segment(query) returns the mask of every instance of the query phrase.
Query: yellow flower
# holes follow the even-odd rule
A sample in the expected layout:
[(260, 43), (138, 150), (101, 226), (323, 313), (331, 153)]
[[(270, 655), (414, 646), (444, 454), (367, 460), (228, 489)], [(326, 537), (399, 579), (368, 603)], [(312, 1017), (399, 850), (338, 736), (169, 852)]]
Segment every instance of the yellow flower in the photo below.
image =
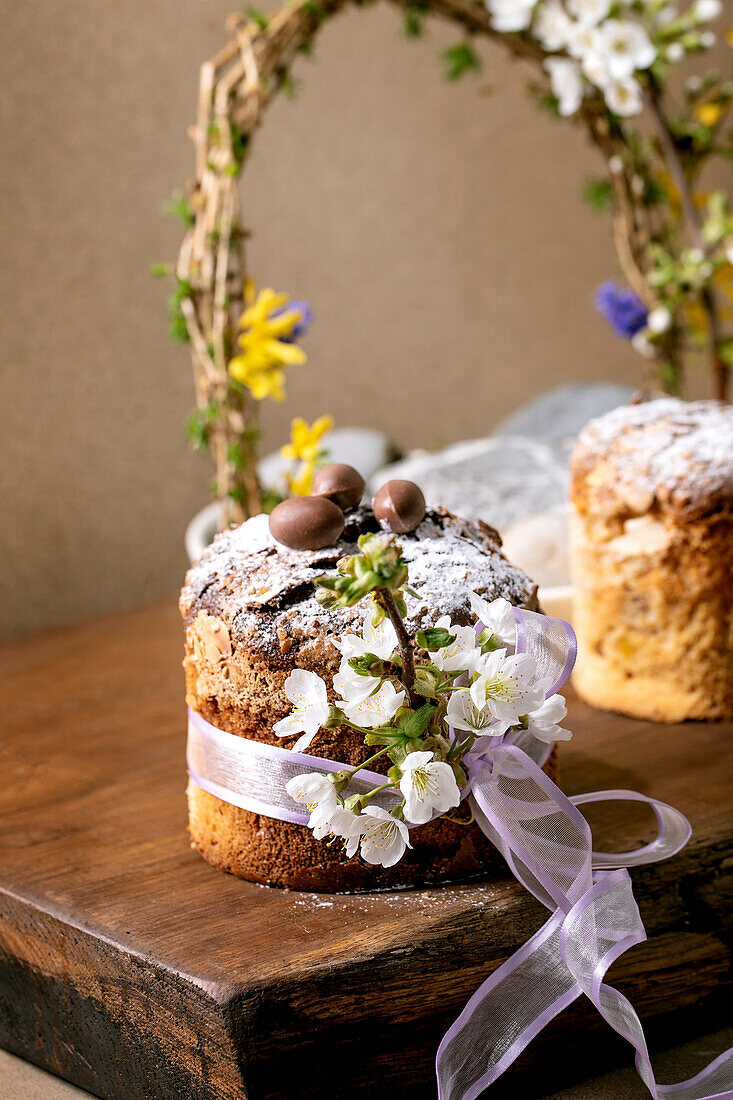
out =
[(725, 112), (726, 108), (724, 104), (718, 103), (703, 103), (695, 106), (695, 115), (698, 121), (704, 126), (711, 128), (715, 126)]
[(281, 447), (281, 455), (288, 460), (302, 463), (298, 472), (288, 476), (289, 491), (295, 496), (309, 495), (317, 462), (322, 453), (321, 442), (324, 435), (333, 428), (334, 420), (330, 415), (324, 415), (316, 419), (311, 426), (304, 419), (297, 417), (291, 422), (291, 442)]
[(315, 464), (311, 463), (303, 463), (300, 471), (297, 476), (288, 476), (287, 480), (290, 493), (294, 496), (307, 496), (311, 493), (313, 478), (316, 468)]
[(233, 378), (248, 388), (253, 397), (258, 400), (270, 397), (278, 401), (284, 400), (285, 394), (284, 386), (285, 375), (282, 370), (270, 366), (257, 364), (250, 358), (246, 356), (237, 356), (229, 362), (229, 371)]
[(324, 435), (333, 428), (334, 420), (330, 415), (324, 415), (316, 419), (311, 426), (303, 419), (299, 417), (294, 418), (291, 423), (291, 442), (282, 447), (281, 452), (283, 458), (294, 461), (298, 460), (313, 462), (317, 459), (320, 452), (320, 443)]
[(300, 310), (287, 310), (288, 295), (275, 293), (270, 287), (257, 292), (249, 279), (244, 290), (246, 307), (239, 320), (240, 334), (237, 341), (241, 351), (230, 360), (228, 369), (233, 378), (248, 388), (257, 401), (269, 396), (278, 401), (284, 400), (285, 366), (304, 364), (307, 356), (298, 345), (289, 341), (303, 316)]

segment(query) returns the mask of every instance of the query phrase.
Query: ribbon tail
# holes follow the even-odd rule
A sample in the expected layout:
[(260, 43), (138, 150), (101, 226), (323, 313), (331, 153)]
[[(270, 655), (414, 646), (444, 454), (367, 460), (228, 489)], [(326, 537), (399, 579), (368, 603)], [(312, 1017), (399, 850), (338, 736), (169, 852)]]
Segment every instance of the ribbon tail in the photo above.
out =
[(652, 842), (636, 850), (619, 853), (592, 852), (592, 865), (594, 869), (628, 868), (658, 862), (676, 855), (688, 842), (692, 834), (690, 823), (684, 815), (668, 804), (631, 790), (609, 790), (588, 793), (570, 797), (570, 802), (576, 806), (592, 803), (628, 801), (638, 802), (650, 806), (655, 816), (658, 829), (657, 835)]
[(656, 1082), (641, 1021), (628, 999), (604, 981), (607, 972), (614, 961), (630, 947), (644, 940), (646, 936), (627, 870), (601, 871), (594, 886), (573, 908), (564, 920), (559, 939), (561, 956), (569, 972), (609, 1025), (634, 1047), (637, 1071), (655, 1100), (712, 1100), (733, 1095), (733, 1049), (724, 1053), (694, 1077), (676, 1085), (662, 1086)]
[(581, 994), (581, 989), (563, 963), (559, 951), (559, 941), (562, 925), (562, 914), (555, 913), (535, 935), (483, 982), (444, 1037), (438, 1050), (436, 1061), (439, 1100), (473, 1100), (505, 1071), (546, 1024)]

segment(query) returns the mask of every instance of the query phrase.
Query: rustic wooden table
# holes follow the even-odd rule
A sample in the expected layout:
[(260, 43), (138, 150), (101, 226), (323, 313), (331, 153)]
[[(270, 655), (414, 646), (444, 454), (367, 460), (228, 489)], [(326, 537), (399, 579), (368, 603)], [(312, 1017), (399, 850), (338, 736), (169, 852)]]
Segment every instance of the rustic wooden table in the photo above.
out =
[[(424, 891), (350, 897), (288, 893), (247, 884), (212, 870), (186, 844), (183, 692), (180, 624), (172, 602), (103, 619), (0, 646), (2, 802), (0, 821), (0, 1044), (103, 1097), (130, 1100), (222, 1100), (397, 1095), (408, 1100), (433, 1096), (433, 1058), (440, 1036), (482, 979), (542, 924), (546, 913), (510, 876)], [(650, 940), (619, 959), (610, 976), (668, 1042), (676, 1028), (705, 1027), (712, 1012), (725, 1024), (733, 926), (730, 725), (693, 723), (669, 727), (621, 718), (570, 701), (575, 740), (561, 751), (561, 782), (568, 793), (605, 787), (630, 787), (669, 801), (688, 815), (696, 832), (686, 851), (669, 862), (634, 872), (635, 889)], [(628, 1053), (581, 999), (556, 1020), (490, 1095), (533, 1097)], [(634, 847), (649, 837), (648, 811), (625, 809), (592, 816), (598, 847)]]

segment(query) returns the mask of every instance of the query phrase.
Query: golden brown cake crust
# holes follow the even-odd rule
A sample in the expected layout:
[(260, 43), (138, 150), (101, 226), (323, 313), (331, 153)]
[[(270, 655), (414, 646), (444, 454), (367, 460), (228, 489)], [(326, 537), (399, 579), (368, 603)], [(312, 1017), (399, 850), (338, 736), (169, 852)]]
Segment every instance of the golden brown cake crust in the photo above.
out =
[(675, 514), (688, 519), (733, 509), (733, 407), (713, 401), (685, 402), (671, 397), (645, 403), (623, 406), (589, 423), (579, 436), (571, 462), (572, 484), (571, 495), (577, 511), (601, 517), (624, 517), (652, 512)]
[[(326, 611), (315, 602), (312, 580), (321, 572), (332, 570), (339, 558), (356, 550), (356, 539), (361, 532), (378, 529), (371, 510), (364, 507), (349, 515), (341, 542), (322, 551), (294, 551), (273, 542), (263, 516), (221, 534), (188, 573), (179, 604), (186, 628), (185, 672), (188, 705), (219, 729), (289, 748), (295, 738), (278, 739), (271, 727), (291, 709), (282, 685), (294, 667), (315, 671), (329, 683), (341, 659), (331, 640), (350, 629), (361, 629), (364, 607)], [(314, 839), (307, 828), (268, 818), (227, 804), (190, 783), (189, 788), (189, 821), (193, 846), (213, 865), (250, 880), (298, 889), (336, 891), (392, 888), (452, 880), (476, 874), (496, 860), (496, 852), (477, 826), (458, 825), (444, 818), (411, 831), (413, 847), (393, 869), (372, 868), (357, 858), (347, 862), (336, 847)], [(413, 626), (428, 626), (444, 613), (463, 626), (472, 622), (468, 593), (476, 591), (490, 599), (503, 596), (516, 605), (537, 609), (536, 588), (523, 572), (510, 565), (501, 553), (499, 535), (485, 523), (462, 521), (442, 509), (432, 509), (415, 532), (399, 538), (410, 567), (410, 582), (424, 599), (407, 598), (408, 618)], [(343, 727), (319, 733), (308, 752), (352, 765), (362, 762), (368, 754), (361, 733)]]
[(590, 424), (581, 434), (572, 462), (571, 554), (574, 589), (574, 623), (580, 645), (573, 681), (580, 695), (590, 703), (639, 717), (665, 721), (733, 716), (733, 408), (712, 402), (684, 403), (671, 398), (643, 405), (624, 407)]

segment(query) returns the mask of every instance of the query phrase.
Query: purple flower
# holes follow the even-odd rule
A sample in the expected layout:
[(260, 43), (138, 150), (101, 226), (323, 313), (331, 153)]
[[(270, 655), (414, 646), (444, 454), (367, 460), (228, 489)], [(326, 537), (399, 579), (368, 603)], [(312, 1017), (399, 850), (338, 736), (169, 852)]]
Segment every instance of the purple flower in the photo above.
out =
[(642, 301), (632, 290), (619, 287), (612, 281), (606, 281), (598, 287), (594, 301), (595, 308), (612, 326), (617, 336), (630, 339), (646, 326), (648, 312)]
[(314, 318), (313, 312), (308, 302), (304, 300), (292, 300), (272, 314), (273, 317), (283, 313), (296, 311), (301, 314), (301, 318), (294, 326), (290, 334), (282, 336), (278, 339), (285, 343), (293, 343), (302, 337), (306, 333)]

